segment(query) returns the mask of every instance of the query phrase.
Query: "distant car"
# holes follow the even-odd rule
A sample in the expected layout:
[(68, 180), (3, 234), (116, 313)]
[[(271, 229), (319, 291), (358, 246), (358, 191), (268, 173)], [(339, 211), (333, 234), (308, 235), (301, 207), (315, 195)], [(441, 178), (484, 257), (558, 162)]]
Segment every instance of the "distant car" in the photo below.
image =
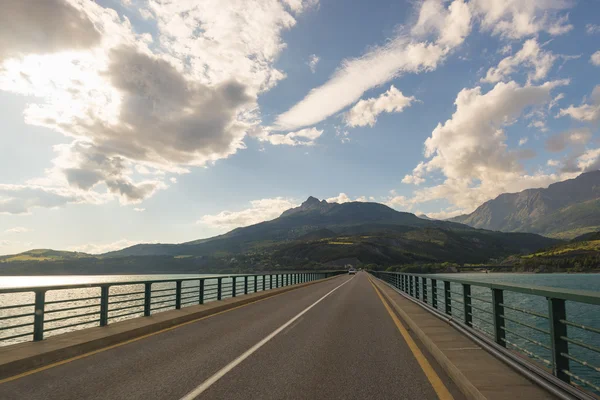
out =
[(351, 275), (356, 274), (356, 270), (354, 268), (350, 268), (348, 271), (348, 274)]

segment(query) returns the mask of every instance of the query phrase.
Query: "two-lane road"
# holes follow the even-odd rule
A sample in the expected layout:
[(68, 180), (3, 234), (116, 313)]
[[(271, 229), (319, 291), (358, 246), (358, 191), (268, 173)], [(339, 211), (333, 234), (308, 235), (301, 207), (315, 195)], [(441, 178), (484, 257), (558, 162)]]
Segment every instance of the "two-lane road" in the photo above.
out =
[(432, 361), (428, 375), (424, 372), (423, 361), (419, 362), (371, 284), (365, 272), (354, 276), (343, 276), (285, 293), (164, 332), (43, 370), (0, 384), (0, 399), (194, 399), (414, 399), (461, 398), (457, 389)]

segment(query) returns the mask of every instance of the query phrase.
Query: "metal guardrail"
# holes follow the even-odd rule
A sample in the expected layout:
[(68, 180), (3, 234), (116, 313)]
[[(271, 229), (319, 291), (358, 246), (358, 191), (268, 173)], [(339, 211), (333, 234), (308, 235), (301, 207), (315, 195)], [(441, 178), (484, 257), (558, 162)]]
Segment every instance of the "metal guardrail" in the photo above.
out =
[(570, 305), (575, 318), (600, 314), (600, 293), (596, 292), (476, 281), (429, 274), (421, 274), (369, 271), (374, 276), (386, 282), (417, 301), (423, 303), (450, 318), (465, 328), (484, 335), (500, 346), (519, 352), (544, 370), (550, 372), (561, 381), (572, 385), (596, 395), (600, 394), (600, 327), (595, 327), (567, 318), (567, 310)]
[[(112, 322), (143, 316), (149, 316), (156, 312), (215, 301), (231, 297), (327, 278), (348, 271), (324, 271), (322, 272), (299, 272), (278, 274), (215, 276), (206, 276), (199, 278), (101, 283), (95, 284), (76, 284), (0, 289), (0, 345), (23, 340), (29, 336), (33, 341), (43, 340), (45, 335), (65, 332), (95, 326), (105, 326)], [(18, 294), (12, 297), (20, 301), (15, 303), (6, 301), (5, 294)], [(8, 335), (1, 335), (8, 331)]]

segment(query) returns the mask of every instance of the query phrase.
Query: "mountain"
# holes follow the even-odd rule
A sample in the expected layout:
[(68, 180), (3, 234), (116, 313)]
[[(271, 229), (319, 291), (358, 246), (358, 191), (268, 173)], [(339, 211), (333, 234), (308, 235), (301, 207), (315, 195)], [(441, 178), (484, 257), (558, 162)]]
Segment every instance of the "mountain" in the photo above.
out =
[(530, 189), (517, 193), (505, 193), (479, 206), (474, 212), (449, 219), (448, 221), (462, 223), (477, 228), (507, 232), (524, 232), (535, 233), (550, 237), (569, 239), (590, 232), (600, 230), (600, 171), (592, 171), (580, 175), (576, 178), (552, 184), (546, 189)]
[(556, 244), (560, 241), (533, 234), (496, 232), (473, 228), (459, 223), (420, 218), (410, 213), (396, 211), (382, 204), (365, 202), (333, 203), (310, 197), (300, 206), (283, 212), (280, 217), (254, 225), (235, 229), (223, 235), (179, 244), (141, 244), (96, 256), (84, 255), (80, 253), (66, 253), (56, 260), (33, 258), (25, 253), (0, 260), (0, 274), (69, 273), (171, 273), (176, 272), (195, 273), (240, 272), (332, 268), (349, 263), (374, 264), (385, 266), (408, 264), (447, 262), (458, 263), (483, 263), (516, 254), (527, 254)]

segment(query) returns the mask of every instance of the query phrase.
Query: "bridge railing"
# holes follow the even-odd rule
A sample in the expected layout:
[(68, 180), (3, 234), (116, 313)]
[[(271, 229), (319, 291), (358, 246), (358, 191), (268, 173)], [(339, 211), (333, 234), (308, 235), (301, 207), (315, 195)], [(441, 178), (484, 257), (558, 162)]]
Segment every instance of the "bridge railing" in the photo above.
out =
[(151, 315), (163, 311), (216, 301), (228, 298), (326, 278), (346, 272), (347, 271), (320, 271), (241, 275), (226, 275), (204, 276), (197, 278), (97, 283), (26, 287), (0, 289), (0, 346), (29, 340), (38, 341), (52, 335), (95, 326), (105, 326), (111, 323), (127, 319)]
[(477, 281), (438, 275), (369, 271), (373, 275), (417, 301), (458, 323), (464, 328), (490, 340), (500, 346), (514, 351), (543, 370), (552, 374), (561, 381), (596, 394), (600, 394), (600, 306), (600, 293), (596, 292)]

